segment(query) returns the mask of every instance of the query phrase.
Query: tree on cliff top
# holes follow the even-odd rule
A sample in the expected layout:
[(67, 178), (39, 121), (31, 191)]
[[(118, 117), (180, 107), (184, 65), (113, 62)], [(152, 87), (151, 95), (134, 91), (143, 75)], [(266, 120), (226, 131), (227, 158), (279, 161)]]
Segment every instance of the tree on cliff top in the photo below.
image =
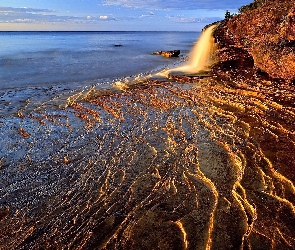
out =
[(234, 13), (232, 14), (227, 10), (226, 9), (225, 18), (227, 20), (235, 16), (237, 14)]
[(260, 7), (269, 0), (254, 0), (254, 2), (247, 5), (245, 5), (239, 8), (239, 12), (242, 13), (247, 12), (245, 11), (256, 9)]
[(231, 17), (231, 15), (229, 11), (227, 10), (226, 9), (225, 18), (226, 19), (230, 19)]

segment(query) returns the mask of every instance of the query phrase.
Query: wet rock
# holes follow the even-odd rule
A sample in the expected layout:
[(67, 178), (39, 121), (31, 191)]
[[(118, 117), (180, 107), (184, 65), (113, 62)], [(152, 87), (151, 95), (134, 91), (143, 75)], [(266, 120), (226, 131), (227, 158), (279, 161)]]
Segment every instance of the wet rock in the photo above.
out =
[(10, 208), (8, 207), (2, 207), (1, 205), (0, 210), (0, 221), (4, 220), (9, 214), (10, 212)]
[(151, 53), (154, 55), (161, 55), (165, 57), (178, 57), (180, 53), (180, 50), (175, 50), (171, 51), (159, 51)]

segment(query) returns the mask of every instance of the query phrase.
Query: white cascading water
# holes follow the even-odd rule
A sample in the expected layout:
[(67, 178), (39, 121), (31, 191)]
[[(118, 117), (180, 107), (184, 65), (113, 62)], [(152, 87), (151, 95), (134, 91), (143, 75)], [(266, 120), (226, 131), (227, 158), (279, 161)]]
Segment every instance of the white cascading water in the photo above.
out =
[[(189, 54), (189, 60), (185, 65), (178, 67), (170, 69), (166, 69), (155, 74), (147, 76), (139, 77), (132, 79), (132, 82), (140, 82), (146, 79), (162, 77), (167, 78), (169, 74), (190, 75), (199, 75), (203, 74), (207, 75), (211, 65), (214, 63), (213, 55), (214, 45), (214, 41), (213, 32), (218, 25), (212, 25), (204, 31), (201, 35), (199, 39), (195, 44)], [(124, 82), (119, 81), (115, 83), (115, 88), (122, 90), (128, 88), (129, 79)]]
[(182, 72), (186, 74), (192, 74), (208, 70), (208, 67), (210, 67), (212, 63), (212, 58), (211, 56), (214, 45), (214, 39), (212, 34), (216, 26), (212, 26), (208, 28), (207, 28), (201, 36), (200, 38), (190, 53), (190, 56), (188, 61), (186, 65), (174, 69), (171, 71), (178, 71)]
[(208, 71), (209, 67), (212, 65), (213, 61), (212, 54), (214, 46), (214, 43), (213, 32), (217, 25), (213, 25), (206, 29), (202, 34), (200, 38), (194, 46), (190, 53), (188, 62), (185, 65), (168, 70), (165, 71), (158, 74), (159, 75), (166, 76), (170, 73), (174, 72), (180, 74), (190, 75), (197, 74), (201, 72)]

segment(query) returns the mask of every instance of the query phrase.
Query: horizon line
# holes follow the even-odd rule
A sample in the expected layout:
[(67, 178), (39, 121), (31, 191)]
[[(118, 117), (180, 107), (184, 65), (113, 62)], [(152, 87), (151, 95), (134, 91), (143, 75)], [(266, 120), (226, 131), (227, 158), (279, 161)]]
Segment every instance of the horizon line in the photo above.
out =
[(152, 30), (148, 31), (148, 30), (143, 31), (137, 30), (125, 30), (127, 31), (121, 30), (0, 30), (0, 32), (201, 32), (201, 30), (199, 31), (193, 31), (195, 30), (190, 31), (172, 30), (166, 30), (162, 31), (156, 30)]

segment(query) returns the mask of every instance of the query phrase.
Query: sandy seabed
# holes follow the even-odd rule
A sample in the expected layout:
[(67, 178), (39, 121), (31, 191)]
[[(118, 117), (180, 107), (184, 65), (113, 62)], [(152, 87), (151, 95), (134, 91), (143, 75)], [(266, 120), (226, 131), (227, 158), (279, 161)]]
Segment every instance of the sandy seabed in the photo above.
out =
[(137, 85), (110, 92), (101, 91), (93, 89), (85, 93), (68, 99), (68, 104), (66, 108), (42, 107), (26, 113), (26, 109), (16, 112), (16, 117), (0, 118), (1, 147), (0, 212), (0, 249), (295, 249), (295, 167), (295, 87), (261, 79), (251, 80), (239, 79), (229, 82), (212, 77), (174, 77), (168, 81), (149, 80)]

